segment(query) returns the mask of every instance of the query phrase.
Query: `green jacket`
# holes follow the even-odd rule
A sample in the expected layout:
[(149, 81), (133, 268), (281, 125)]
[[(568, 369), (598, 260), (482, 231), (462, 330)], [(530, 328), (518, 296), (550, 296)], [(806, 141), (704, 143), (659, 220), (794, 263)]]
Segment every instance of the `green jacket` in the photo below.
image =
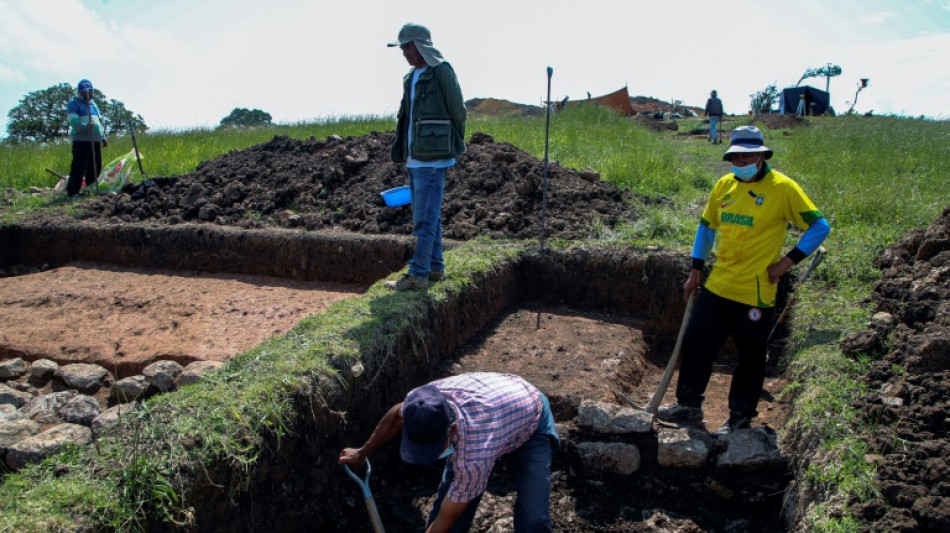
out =
[(409, 153), (407, 129), (412, 125), (412, 157), (422, 161), (429, 161), (457, 157), (465, 150), (464, 138), (466, 113), (462, 96), (454, 71), (449, 63), (444, 62), (435, 67), (430, 67), (420, 74), (416, 84), (415, 101), (413, 107), (413, 117), (409, 118), (411, 86), (414, 68), (403, 79), (404, 93), (397, 116), (396, 136), (391, 147), (391, 159), (397, 163), (406, 163)]

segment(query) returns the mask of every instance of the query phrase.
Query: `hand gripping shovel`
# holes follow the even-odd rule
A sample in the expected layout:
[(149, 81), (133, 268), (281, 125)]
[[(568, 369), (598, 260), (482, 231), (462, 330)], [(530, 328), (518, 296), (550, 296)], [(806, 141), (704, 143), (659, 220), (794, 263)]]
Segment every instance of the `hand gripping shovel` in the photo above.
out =
[(371, 473), (371, 466), (368, 458), (366, 461), (366, 471), (364, 479), (360, 479), (345, 463), (343, 467), (349, 477), (357, 483), (361, 490), (368, 513), (375, 533), (384, 533), (384, 529), (373, 497), (369, 487), (369, 481)]

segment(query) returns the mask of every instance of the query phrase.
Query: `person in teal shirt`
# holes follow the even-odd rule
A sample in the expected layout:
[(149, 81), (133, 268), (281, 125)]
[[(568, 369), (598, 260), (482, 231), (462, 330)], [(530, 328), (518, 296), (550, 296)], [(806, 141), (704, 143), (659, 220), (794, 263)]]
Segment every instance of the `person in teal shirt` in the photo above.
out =
[(66, 109), (72, 143), (72, 161), (66, 188), (67, 195), (72, 198), (80, 193), (84, 177), (86, 187), (96, 182), (102, 165), (101, 147), (108, 147), (108, 142), (104, 134), (104, 130), (99, 109), (93, 99), (93, 84), (87, 79), (82, 79), (77, 86), (78, 95), (68, 102)]

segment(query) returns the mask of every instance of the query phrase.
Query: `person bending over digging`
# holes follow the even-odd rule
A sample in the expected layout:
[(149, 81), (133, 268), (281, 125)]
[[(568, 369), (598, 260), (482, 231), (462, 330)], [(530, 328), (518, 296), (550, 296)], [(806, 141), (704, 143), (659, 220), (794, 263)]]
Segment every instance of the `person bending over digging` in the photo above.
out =
[(447, 457), (442, 478), (427, 523), (427, 533), (468, 531), (496, 460), (503, 456), (508, 458), (517, 492), (514, 513), (514, 532), (552, 532), (549, 512), (552, 457), (560, 443), (547, 397), (536, 388), (518, 376), (498, 373), (467, 373), (434, 381), (410, 391), (404, 401), (393, 406), (382, 418), (365, 444), (358, 448), (345, 448), (339, 455), (340, 464), (361, 464), (373, 451), (401, 432), (401, 457), (407, 463), (426, 466)]
[[(675, 403), (660, 407), (656, 416), (662, 420), (679, 422), (703, 419), (702, 402), (712, 371), (712, 365), (727, 337), (731, 335), (739, 355), (729, 394), (729, 418), (718, 432), (723, 434), (750, 426), (764, 383), (767, 346), (779, 278), (792, 267), (817, 249), (830, 232), (830, 225), (795, 181), (771, 168), (766, 161), (772, 157), (773, 151), (765, 146), (761, 132), (755, 126), (742, 126), (732, 131), (730, 146), (722, 158), (732, 164), (732, 172), (719, 179), (712, 190), (699, 224), (692, 251), (692, 269), (683, 289), (687, 299), (698, 294), (681, 346), (681, 361)], [(797, 245), (785, 254), (781, 254), (789, 221), (805, 231)], [(700, 287), (702, 271), (718, 232), (719, 242), (716, 261), (702, 291)]]
[(447, 171), (465, 149), (464, 137), (466, 113), (460, 88), (452, 66), (443, 60), (441, 53), (433, 47), (429, 30), (423, 26), (409, 23), (401, 27), (397, 42), (389, 43), (390, 47), (398, 46), (412, 68), (403, 81), (403, 96), (397, 115), (396, 135), (391, 148), (392, 162), (406, 164), (411, 195), (411, 206), (416, 247), (406, 275), (396, 281), (385, 282), (386, 287), (399, 291), (427, 288), (429, 280), (438, 281), (444, 277), (444, 271), (441, 212)]

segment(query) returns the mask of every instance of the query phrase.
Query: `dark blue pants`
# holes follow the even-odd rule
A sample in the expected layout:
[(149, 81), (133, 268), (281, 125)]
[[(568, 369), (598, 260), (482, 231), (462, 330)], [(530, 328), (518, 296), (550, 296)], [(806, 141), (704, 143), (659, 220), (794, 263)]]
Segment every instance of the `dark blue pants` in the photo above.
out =
[(100, 171), (102, 167), (101, 162), (101, 143), (88, 141), (73, 141), (72, 146), (72, 161), (66, 188), (66, 193), (70, 196), (80, 193), (83, 177), (85, 177), (86, 185), (92, 185), (97, 179)]
[(704, 393), (712, 373), (713, 362), (718, 358), (720, 350), (726, 339), (731, 336), (738, 352), (738, 360), (731, 384), (729, 396), (729, 410), (752, 418), (757, 414), (756, 408), (764, 383), (768, 336), (771, 328), (773, 308), (758, 308), (720, 297), (707, 290), (702, 290), (694, 306), (681, 348), (681, 360), (676, 394), (679, 404), (700, 408), (704, 399)]

